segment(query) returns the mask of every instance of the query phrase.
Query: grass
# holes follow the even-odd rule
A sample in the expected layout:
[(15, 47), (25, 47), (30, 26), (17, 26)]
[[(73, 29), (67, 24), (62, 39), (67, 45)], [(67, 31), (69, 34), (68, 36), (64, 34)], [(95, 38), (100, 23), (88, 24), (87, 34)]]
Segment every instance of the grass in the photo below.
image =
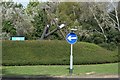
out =
[[(4, 66), (2, 67), (3, 71), (3, 75), (13, 75), (11, 76), (15, 75), (13, 76), (18, 75), (35, 75), (50, 76), (69, 76), (69, 65), (51, 65), (53, 66), (49, 65), (37, 65), (35, 66)], [(118, 63), (112, 63), (110, 64), (104, 64), (88, 65), (74, 65), (73, 76), (77, 76), (88, 75), (92, 75), (90, 74), (95, 75), (110, 75), (108, 74), (117, 75), (118, 73)]]

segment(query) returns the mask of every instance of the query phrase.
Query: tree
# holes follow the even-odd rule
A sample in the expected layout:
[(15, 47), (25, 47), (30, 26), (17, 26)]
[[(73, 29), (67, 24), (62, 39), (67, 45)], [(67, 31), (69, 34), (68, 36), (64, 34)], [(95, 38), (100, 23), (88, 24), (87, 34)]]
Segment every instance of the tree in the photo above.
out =
[(32, 18), (28, 16), (24, 10), (23, 6), (21, 5), (23, 4), (20, 4), (12, 2), (2, 2), (2, 7), (3, 5), (2, 10), (2, 12), (3, 16), (2, 14), (3, 22), (3, 31), (1, 32), (3, 32), (8, 36), (5, 36), (9, 38), (11, 36), (15, 35), (22, 36), (20, 35), (25, 36), (27, 36), (25, 35), (31, 32), (32, 32), (33, 28), (31, 25), (31, 22)]
[[(120, 31), (119, 28), (120, 30), (120, 26), (118, 25), (120, 25), (119, 21), (117, 8), (118, 8), (116, 4), (112, 2), (108, 3), (110, 2), (106, 3), (92, 3), (90, 7), (89, 7), (94, 17), (94, 18), (96, 21), (99, 27), (99, 29), (95, 29), (96, 31), (97, 32), (103, 35), (105, 39), (106, 42), (108, 40), (108, 36), (107, 36), (109, 31), (112, 30), (116, 30)], [(112, 5), (112, 7), (107, 8), (107, 6), (110, 6), (108, 5)], [(114, 14), (110, 13), (113, 11), (114, 11)]]

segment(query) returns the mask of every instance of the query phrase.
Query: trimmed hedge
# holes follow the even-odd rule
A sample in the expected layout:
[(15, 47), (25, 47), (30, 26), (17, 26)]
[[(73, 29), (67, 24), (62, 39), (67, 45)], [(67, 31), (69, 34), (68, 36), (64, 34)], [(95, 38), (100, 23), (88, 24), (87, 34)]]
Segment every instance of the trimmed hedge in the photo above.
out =
[[(2, 61), (3, 61), (2, 65), (67, 65), (69, 64), (70, 50), (70, 44), (69, 44), (65, 41), (53, 41), (49, 40), (41, 41), (42, 40), (38, 41), (33, 40), (31, 41), (3, 41), (2, 44)], [(105, 63), (109, 63), (118, 62), (118, 58), (117, 53), (110, 51), (109, 51), (94, 44), (83, 42), (77, 42), (73, 47), (73, 54), (74, 64), (92, 64)]]

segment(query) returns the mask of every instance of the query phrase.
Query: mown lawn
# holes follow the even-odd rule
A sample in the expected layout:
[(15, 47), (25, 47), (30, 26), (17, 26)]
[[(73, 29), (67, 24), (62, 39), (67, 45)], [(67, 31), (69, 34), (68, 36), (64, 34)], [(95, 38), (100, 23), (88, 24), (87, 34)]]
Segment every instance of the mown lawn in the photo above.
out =
[[(34, 75), (49, 76), (69, 76), (69, 65), (37, 65), (35, 66), (3, 66), (2, 68), (3, 72), (2, 75)], [(118, 73), (118, 63), (112, 63), (110, 64), (104, 64), (88, 65), (74, 65), (74, 67), (73, 76), (77, 76), (88, 75), (102, 75), (106, 74), (104, 75), (110, 75), (108, 74), (113, 75), (117, 75)]]

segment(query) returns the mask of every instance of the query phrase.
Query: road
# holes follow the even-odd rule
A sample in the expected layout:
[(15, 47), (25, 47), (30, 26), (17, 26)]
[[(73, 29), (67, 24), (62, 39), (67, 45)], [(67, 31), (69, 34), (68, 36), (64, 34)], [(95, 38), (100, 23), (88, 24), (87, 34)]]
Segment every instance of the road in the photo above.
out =
[(109, 77), (111, 78), (103, 77), (105, 78), (99, 77), (94, 77), (96, 78), (88, 77), (84, 78), (78, 77), (69, 77), (71, 76), (67, 77), (59, 77), (45, 76), (5, 76), (1, 78), (3, 79), (1, 80), (120, 80), (118, 77), (113, 77), (115, 78)]

